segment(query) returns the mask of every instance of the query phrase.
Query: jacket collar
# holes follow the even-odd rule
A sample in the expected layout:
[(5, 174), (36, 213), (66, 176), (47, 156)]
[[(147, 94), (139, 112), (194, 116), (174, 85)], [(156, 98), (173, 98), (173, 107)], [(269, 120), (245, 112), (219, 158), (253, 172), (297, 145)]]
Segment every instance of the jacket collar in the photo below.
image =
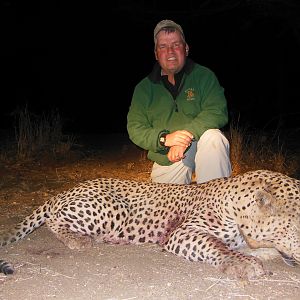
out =
[[(161, 80), (161, 68), (158, 62), (156, 62), (151, 73), (148, 76), (149, 79), (154, 83), (159, 83)], [(193, 69), (195, 64), (194, 61), (189, 58), (187, 58), (185, 64), (183, 68), (184, 73), (188, 74), (192, 72)]]

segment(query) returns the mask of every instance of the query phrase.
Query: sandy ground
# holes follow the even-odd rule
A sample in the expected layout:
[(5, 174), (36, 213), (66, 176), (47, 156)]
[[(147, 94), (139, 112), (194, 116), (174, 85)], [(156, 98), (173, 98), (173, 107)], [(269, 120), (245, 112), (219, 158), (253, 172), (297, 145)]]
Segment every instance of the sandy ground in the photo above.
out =
[[(240, 281), (227, 277), (214, 268), (204, 263), (193, 263), (163, 251), (158, 245), (149, 244), (139, 245), (122, 245), (96, 244), (90, 249), (84, 251), (70, 250), (60, 243), (44, 225), (23, 240), (0, 249), (0, 258), (12, 262), (16, 270), (14, 274), (7, 276), (0, 274), (0, 299), (7, 300), (59, 299), (64, 300), (87, 299), (116, 300), (143, 299), (147, 300), (158, 299), (170, 299), (174, 300), (197, 299), (300, 299), (300, 267), (289, 267), (274, 253), (266, 259), (264, 254), (264, 265), (273, 274), (260, 279), (245, 281)], [(63, 161), (49, 161), (43, 164), (9, 164), (0, 166), (0, 229), (4, 230), (16, 223), (51, 196), (81, 181), (102, 176), (144, 180), (148, 180), (151, 164), (146, 160), (143, 152), (135, 147), (125, 138), (116, 138), (117, 142), (112, 143), (109, 151), (99, 143), (98, 150), (80, 151)]]

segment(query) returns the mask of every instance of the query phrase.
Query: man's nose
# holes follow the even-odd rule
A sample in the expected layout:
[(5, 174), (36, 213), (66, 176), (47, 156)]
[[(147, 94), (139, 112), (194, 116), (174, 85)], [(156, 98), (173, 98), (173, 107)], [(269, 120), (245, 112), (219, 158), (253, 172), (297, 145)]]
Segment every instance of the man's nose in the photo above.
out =
[(174, 50), (174, 46), (170, 45), (171, 46), (166, 46), (167, 48), (167, 52), (169, 53), (173, 53)]

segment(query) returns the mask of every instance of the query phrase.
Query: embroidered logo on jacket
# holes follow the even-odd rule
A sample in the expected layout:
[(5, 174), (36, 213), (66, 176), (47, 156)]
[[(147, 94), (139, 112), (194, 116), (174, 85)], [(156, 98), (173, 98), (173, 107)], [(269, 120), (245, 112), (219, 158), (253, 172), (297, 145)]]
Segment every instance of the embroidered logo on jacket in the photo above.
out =
[(187, 88), (189, 89), (185, 90), (186, 98), (187, 101), (191, 101), (195, 100), (195, 93), (194, 88)]

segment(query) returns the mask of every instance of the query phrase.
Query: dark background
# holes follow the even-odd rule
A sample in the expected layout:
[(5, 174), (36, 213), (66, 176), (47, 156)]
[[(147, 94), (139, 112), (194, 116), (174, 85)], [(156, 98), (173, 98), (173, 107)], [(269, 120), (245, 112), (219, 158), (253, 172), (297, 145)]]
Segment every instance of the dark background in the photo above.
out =
[(163, 19), (171, 19), (182, 25), (190, 48), (190, 57), (197, 62), (210, 68), (215, 72), (225, 90), (232, 120), (239, 118), (239, 122), (258, 128), (299, 128), (300, 112), (298, 103), (300, 99), (300, 1), (292, 0), (238, 1), (234, 0), (204, 1), (151, 1), (111, 1), (107, 2), (93, 1), (18, 1), (7, 0), (1, 2), (2, 41), (1, 46), (1, 103), (0, 130), (13, 127), (13, 112), (27, 105), (29, 111), (40, 114), (57, 108), (64, 121), (64, 130), (76, 132), (126, 132), (126, 117), (135, 85), (151, 71), (154, 62), (153, 47), (153, 30), (157, 22)]

